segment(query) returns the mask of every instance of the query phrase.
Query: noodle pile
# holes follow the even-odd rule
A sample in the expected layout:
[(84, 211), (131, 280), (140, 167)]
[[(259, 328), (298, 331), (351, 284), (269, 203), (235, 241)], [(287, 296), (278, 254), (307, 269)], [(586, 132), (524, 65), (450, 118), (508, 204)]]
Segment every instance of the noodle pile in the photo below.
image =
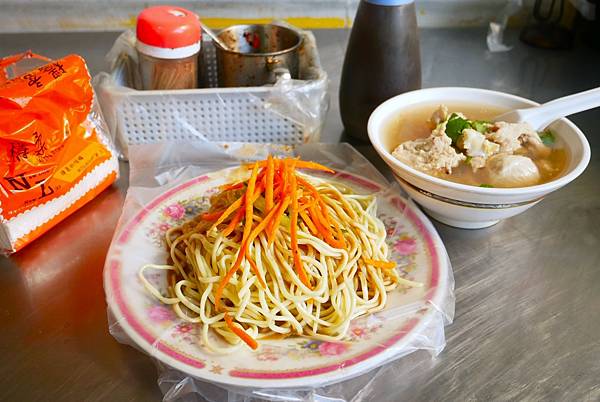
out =
[[(342, 185), (301, 173), (296, 168), (307, 168), (332, 172), (327, 168), (315, 163), (291, 159), (267, 159), (251, 166), (252, 172), (248, 181), (223, 186), (220, 192), (212, 197), (209, 211), (166, 233), (166, 241), (170, 257), (167, 265), (145, 265), (138, 274), (149, 292), (162, 302), (172, 306), (176, 314), (183, 320), (201, 325), (201, 343), (215, 352), (230, 352), (235, 348), (216, 341), (219, 337), (232, 345), (246, 344), (256, 350), (258, 339), (301, 335), (324, 340), (339, 340), (345, 336), (351, 320), (362, 315), (382, 310), (386, 304), (387, 293), (399, 286), (421, 286), (398, 276), (394, 263), (387, 260), (386, 231), (383, 222), (376, 217), (376, 200), (374, 196), (354, 194)], [(163, 295), (143, 276), (146, 269), (168, 270), (168, 296)], [(209, 329), (220, 336), (213, 337)]]

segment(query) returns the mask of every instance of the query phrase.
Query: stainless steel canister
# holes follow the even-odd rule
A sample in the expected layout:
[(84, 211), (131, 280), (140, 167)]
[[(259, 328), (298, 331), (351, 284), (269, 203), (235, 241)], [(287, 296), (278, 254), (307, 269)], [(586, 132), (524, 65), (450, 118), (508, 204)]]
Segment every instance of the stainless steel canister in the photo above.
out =
[(227, 45), (228, 50), (222, 48), (215, 43), (217, 57), (219, 86), (224, 87), (257, 86), (276, 83), (277, 77), (288, 74), (292, 78), (298, 78), (299, 72), (299, 49), (302, 43), (302, 37), (300, 33), (290, 28), (272, 24), (259, 24), (255, 25), (239, 25), (230, 27), (221, 31), (218, 35), (219, 39)]

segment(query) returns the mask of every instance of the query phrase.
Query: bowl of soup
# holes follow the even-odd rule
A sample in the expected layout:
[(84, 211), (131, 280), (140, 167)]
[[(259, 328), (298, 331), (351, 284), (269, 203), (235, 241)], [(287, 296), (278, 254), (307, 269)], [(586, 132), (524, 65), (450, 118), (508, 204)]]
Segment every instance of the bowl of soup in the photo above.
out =
[(402, 188), (435, 219), (451, 226), (474, 229), (491, 226), (501, 220), (517, 215), (541, 201), (543, 197), (572, 181), (584, 171), (590, 159), (590, 147), (584, 135), (573, 123), (566, 119), (557, 120), (542, 130), (536, 131), (526, 123), (494, 122), (495, 117), (509, 110), (537, 106), (536, 102), (506, 93), (474, 88), (449, 87), (424, 89), (401, 94), (386, 101), (375, 109), (367, 123), (370, 141), (378, 153), (391, 169)]

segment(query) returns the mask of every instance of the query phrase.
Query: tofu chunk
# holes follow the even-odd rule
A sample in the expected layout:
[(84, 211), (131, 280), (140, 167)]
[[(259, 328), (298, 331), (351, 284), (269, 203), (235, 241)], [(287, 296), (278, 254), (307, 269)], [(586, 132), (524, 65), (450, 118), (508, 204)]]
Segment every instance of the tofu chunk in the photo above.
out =
[(474, 171), (484, 167), (488, 158), (496, 154), (500, 151), (500, 145), (487, 140), (485, 136), (479, 132), (473, 129), (464, 129), (457, 143), (457, 146), (464, 151), (465, 154), (471, 157), (470, 164)]
[(483, 156), (488, 157), (499, 152), (500, 150), (500, 145), (487, 140), (485, 136), (479, 132), (473, 129), (464, 129), (458, 143), (459, 148), (463, 149), (468, 156), (476, 157), (477, 156)]

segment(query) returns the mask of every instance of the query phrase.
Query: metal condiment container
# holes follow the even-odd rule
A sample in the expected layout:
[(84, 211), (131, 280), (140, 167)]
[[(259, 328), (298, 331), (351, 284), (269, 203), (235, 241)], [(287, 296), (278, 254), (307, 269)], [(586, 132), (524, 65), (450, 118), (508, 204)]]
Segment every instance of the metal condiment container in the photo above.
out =
[(160, 89), (189, 89), (198, 87), (198, 55), (201, 50), (201, 29), (198, 16), (192, 12), (183, 8), (170, 6), (158, 6), (145, 9), (138, 15), (136, 33), (137, 38), (136, 47), (139, 58), (139, 66), (143, 89), (151, 90)]
[(291, 78), (297, 79), (299, 74), (299, 49), (302, 43), (302, 36), (296, 31), (290, 28), (272, 24), (261, 24), (257, 25), (239, 25), (230, 27), (221, 31), (218, 35), (219, 39), (227, 45), (228, 49), (224, 49), (215, 43), (217, 58), (219, 86), (226, 87), (258, 86), (275, 83), (278, 77), (287, 75)]

